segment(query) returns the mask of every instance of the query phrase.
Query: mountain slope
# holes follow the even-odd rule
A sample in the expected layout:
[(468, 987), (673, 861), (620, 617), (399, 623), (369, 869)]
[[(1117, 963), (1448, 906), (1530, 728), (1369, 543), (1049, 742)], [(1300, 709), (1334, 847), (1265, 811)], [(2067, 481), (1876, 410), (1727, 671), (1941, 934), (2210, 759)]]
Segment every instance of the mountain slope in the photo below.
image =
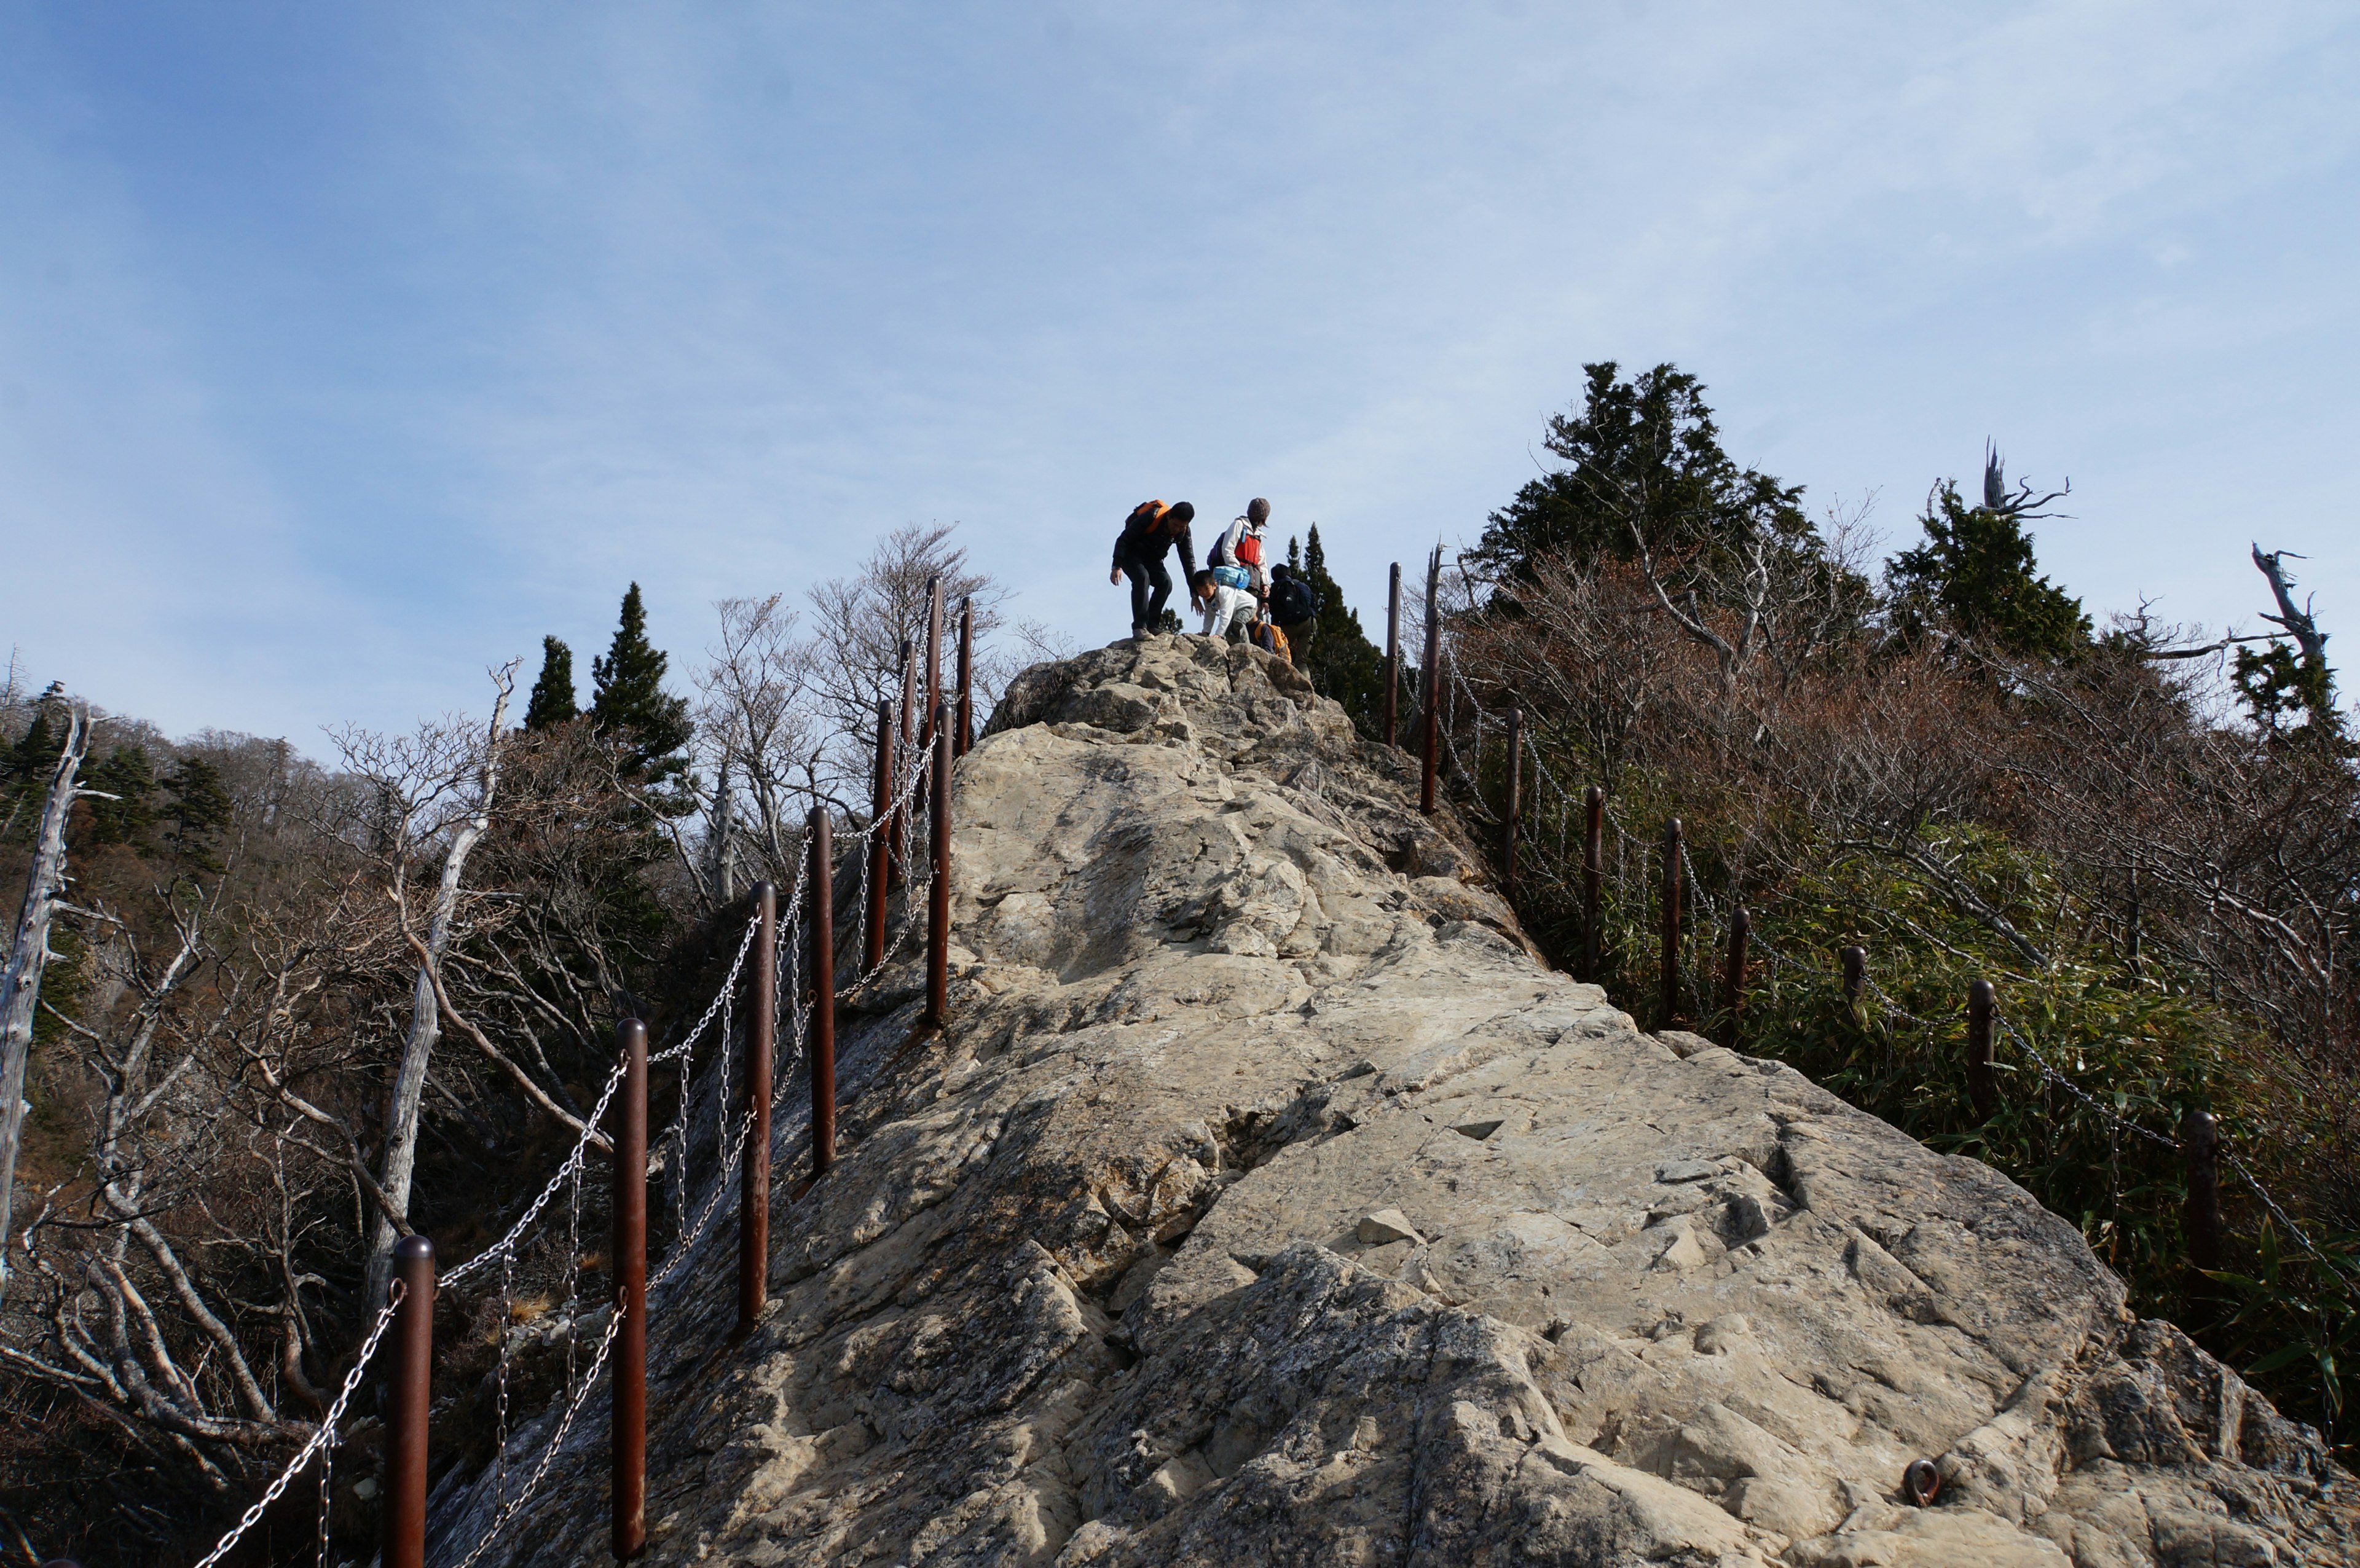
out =
[[(1121, 644), (1024, 675), (957, 774), (953, 1028), (913, 1037), (915, 974), (897, 971), (845, 1031), (847, 1150), (831, 1175), (774, 1216), (773, 1308), (746, 1345), (730, 1346), (726, 1235), (653, 1319), (650, 1562), (982, 1563), (2152, 1563), (2346, 1561), (2354, 1531), (2351, 1482), (2297, 1429), (2167, 1324), (2139, 1322), (2075, 1230), (1981, 1163), (1938, 1155), (1780, 1068), (1684, 1036), (1647, 1037), (1598, 992), (1542, 966), (1451, 833), (1419, 818), (1406, 760), (1367, 744), (1290, 669), (1250, 650), (1183, 636)], [(604, 1426), (585, 1418), (528, 1519), (486, 1563), (595, 1562), (604, 1551)], [(453, 1477), (437, 1494), (437, 1562), (489, 1519), (491, 1482)], [(1923, 1457), (1945, 1477), (1934, 1508), (1902, 1500), (1902, 1471)]]

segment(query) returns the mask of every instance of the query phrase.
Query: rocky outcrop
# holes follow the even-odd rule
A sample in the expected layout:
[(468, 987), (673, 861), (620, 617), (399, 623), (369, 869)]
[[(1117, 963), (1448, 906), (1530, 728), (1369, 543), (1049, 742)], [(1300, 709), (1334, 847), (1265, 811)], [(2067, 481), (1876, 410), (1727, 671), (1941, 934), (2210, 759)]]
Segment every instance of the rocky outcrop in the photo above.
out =
[[(1683, 1035), (1646, 1036), (1599, 993), (1544, 966), (1449, 832), (1418, 816), (1403, 759), (1360, 742), (1292, 669), (1248, 649), (1183, 636), (1121, 644), (1023, 676), (957, 774), (954, 1028), (914, 1035), (914, 975), (890, 979), (846, 1036), (847, 1149), (831, 1175), (774, 1215), (773, 1308), (747, 1344), (726, 1345), (731, 1286), (717, 1259), (658, 1307), (649, 1562), (748, 1563), (1149, 1564), (2226, 1564), (2350, 1562), (2353, 1487), (2318, 1445), (2167, 1323), (2138, 1321), (2076, 1231), (1982, 1163), (1938, 1155), (1783, 1068)], [(484, 1561), (555, 1564), (604, 1560), (603, 1427), (586, 1418), (527, 1521)], [(489, 1481), (452, 1481), (437, 1502), (440, 1538), (461, 1542), (489, 1516)], [(1904, 1469), (1926, 1459), (1942, 1480), (1931, 1507), (1905, 1499)]]

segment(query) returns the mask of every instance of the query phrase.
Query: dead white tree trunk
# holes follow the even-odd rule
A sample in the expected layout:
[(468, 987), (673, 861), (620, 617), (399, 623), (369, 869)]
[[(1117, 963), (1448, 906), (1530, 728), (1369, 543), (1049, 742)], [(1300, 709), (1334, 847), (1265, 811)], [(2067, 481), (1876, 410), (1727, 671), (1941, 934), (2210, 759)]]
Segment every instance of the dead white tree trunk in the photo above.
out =
[(82, 794), (75, 783), (90, 741), (87, 714), (69, 703), (64, 744), (47, 796), (34, 863), (4, 975), (0, 975), (0, 1288), (5, 1288), (8, 1269), (6, 1247), (24, 1109), (23, 1089), (40, 982), (49, 957), (48, 934), (63, 888), (66, 856), (65, 832), (72, 803)]
[(2323, 667), (2325, 635), (2319, 632), (2308, 601), (2299, 608), (2292, 598), (2294, 583), (2281, 563), (2288, 551), (2263, 552), (2256, 542), (2252, 547), (2252, 559), (2268, 582), (2280, 613), (2275, 615), (2265, 615), (2260, 618), (2280, 626), (2295, 639), (2305, 662)]
[(434, 979), (448, 945), (466, 859), (489, 828), (497, 783), (505, 711), (512, 688), (512, 666), (498, 674), (497, 698), (478, 770), (475, 809), (455, 832), (446, 851), (429, 921), (425, 955), (414, 984), (412, 1018), (400, 1058), (388, 1115), (386, 1142), (378, 1184), (391, 1208), (405, 1216), (402, 1227), (382, 1211), (373, 1220), (366, 1287), (362, 1298), (364, 1317), (373, 1318), (389, 1282), (391, 1250), (404, 1230), (414, 1169), (419, 1120), (431, 1058), (440, 1037), (440, 1016)]

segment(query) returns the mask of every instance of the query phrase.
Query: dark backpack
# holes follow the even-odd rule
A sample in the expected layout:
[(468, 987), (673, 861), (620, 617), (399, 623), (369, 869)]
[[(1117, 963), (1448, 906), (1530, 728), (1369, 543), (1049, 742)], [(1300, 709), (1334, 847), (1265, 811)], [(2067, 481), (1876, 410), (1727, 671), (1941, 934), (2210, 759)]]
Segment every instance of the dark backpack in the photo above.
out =
[(1292, 574), (1272, 584), (1269, 599), (1272, 619), (1283, 625), (1297, 624), (1314, 619), (1320, 609), (1320, 599), (1306, 581)]

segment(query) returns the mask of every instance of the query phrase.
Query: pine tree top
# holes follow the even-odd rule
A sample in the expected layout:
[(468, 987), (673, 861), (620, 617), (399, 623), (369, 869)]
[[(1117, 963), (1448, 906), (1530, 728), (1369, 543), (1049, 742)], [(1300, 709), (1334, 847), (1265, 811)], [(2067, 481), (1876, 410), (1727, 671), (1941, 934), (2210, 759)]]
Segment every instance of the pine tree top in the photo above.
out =
[(594, 700), (589, 713), (600, 732), (626, 742), (632, 748), (631, 769), (651, 782), (668, 779), (684, 770), (686, 761), (676, 755), (693, 734), (685, 699), (665, 693), (661, 684), (668, 665), (668, 656), (652, 646), (646, 634), (646, 616), (639, 586), (634, 581), (623, 599), (618, 626), (607, 654), (593, 661)]
[(543, 637), (544, 662), (531, 691), (524, 722), (528, 731), (544, 731), (577, 717), (580, 712), (575, 691), (570, 646), (552, 635)]

